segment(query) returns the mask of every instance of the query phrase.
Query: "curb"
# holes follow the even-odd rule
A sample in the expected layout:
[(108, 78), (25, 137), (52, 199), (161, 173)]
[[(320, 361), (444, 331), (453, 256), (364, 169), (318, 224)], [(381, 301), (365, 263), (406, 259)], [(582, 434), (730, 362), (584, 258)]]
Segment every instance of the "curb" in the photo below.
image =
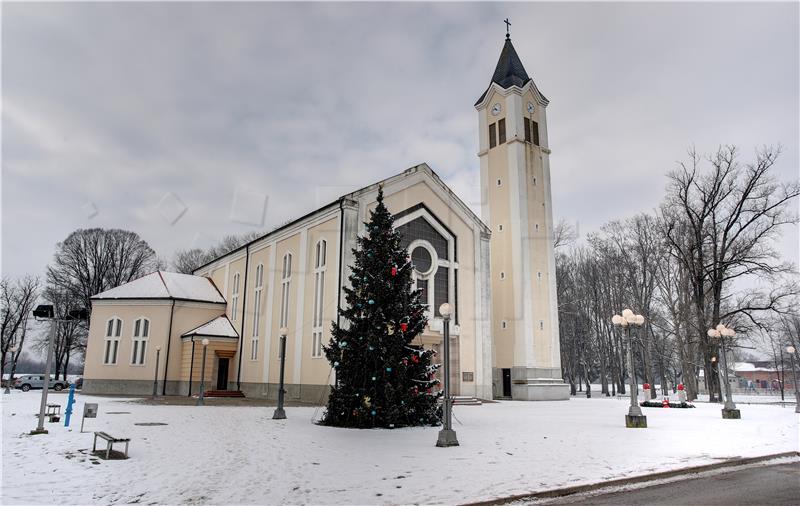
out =
[(735, 458), (715, 463), (692, 467), (643, 475), (563, 488), (526, 493), (476, 502), (464, 503), (464, 506), (485, 506), (506, 504), (518, 501), (555, 498), (568, 496), (617, 486), (621, 486), (659, 480), (681, 475), (694, 474), (717, 469), (744, 465), (788, 457), (800, 457), (800, 452), (794, 451), (755, 457), (741, 458)]

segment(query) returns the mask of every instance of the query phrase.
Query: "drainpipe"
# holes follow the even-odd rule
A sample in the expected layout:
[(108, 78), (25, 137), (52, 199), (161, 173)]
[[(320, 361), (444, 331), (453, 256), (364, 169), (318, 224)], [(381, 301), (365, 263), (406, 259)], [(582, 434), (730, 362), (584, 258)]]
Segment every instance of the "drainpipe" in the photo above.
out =
[(170, 346), (173, 320), (174, 314), (175, 301), (173, 298), (172, 302), (170, 316), (168, 335), (167, 347), (165, 357), (164, 375), (164, 379), (162, 387), (162, 396), (166, 394), (167, 375), (168, 369), (170, 350)]
[(244, 289), (242, 301), (242, 317), (239, 344), (239, 353), (237, 371), (237, 377), (236, 381), (237, 385), (237, 390), (240, 390), (241, 369), (244, 335), (244, 331), (246, 316), (247, 290), (249, 274), (249, 250), (250, 242), (246, 246), (246, 261), (245, 270)]
[(343, 200), (341, 198), (339, 202), (340, 214), (340, 229), (339, 252), (338, 251), (339, 259), (338, 265), (339, 271), (339, 283), (337, 289), (337, 306), (336, 317), (337, 327), (340, 323), (341, 293), (342, 291), (344, 270), (342, 264), (343, 260), (344, 242), (344, 223)]

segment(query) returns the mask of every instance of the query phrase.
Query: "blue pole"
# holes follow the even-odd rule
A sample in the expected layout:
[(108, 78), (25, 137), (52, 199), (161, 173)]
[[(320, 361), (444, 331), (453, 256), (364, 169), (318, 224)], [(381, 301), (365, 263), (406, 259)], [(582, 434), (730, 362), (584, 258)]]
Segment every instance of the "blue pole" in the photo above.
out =
[(65, 427), (69, 427), (70, 419), (72, 412), (72, 407), (75, 401), (74, 399), (75, 389), (75, 385), (73, 382), (70, 387), (67, 406), (65, 412)]

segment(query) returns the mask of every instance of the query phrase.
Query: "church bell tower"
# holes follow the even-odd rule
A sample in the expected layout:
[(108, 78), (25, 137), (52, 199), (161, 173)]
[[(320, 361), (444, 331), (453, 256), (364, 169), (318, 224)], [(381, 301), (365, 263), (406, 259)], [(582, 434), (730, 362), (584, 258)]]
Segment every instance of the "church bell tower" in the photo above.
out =
[(491, 253), (492, 332), (495, 347), (493, 370), (494, 396), (523, 400), (560, 400), (569, 398), (569, 386), (563, 382), (561, 369), (553, 233), (553, 223), (546, 110), (549, 102), (526, 72), (511, 41), (510, 34), (506, 32), (506, 39), (489, 86), (475, 104), (479, 119), (479, 151), (482, 198), (482, 219), (492, 228)]

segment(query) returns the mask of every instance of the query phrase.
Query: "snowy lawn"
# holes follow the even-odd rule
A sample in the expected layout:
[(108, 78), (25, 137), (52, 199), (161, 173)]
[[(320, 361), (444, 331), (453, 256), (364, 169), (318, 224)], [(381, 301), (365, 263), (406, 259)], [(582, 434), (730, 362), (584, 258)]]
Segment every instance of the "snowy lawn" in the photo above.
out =
[[(245, 504), (282, 503), (462, 503), (698, 465), (739, 456), (755, 456), (798, 450), (798, 415), (791, 409), (765, 405), (741, 406), (743, 420), (722, 420), (719, 406), (699, 402), (696, 409), (646, 409), (649, 429), (625, 429), (626, 400), (574, 398), (570, 401), (528, 403), (512, 401), (454, 408), (459, 421), (454, 423), (461, 447), (435, 448), (438, 427), (391, 430), (352, 430), (323, 427), (311, 423), (316, 408), (286, 408), (288, 420), (271, 421), (272, 407), (170, 406), (146, 405), (113, 398), (78, 396), (70, 429), (60, 424), (46, 424), (50, 435), (27, 436), (35, 426), (40, 392), (16, 393), (2, 396), (2, 504), (177, 503)], [(89, 458), (94, 429), (132, 439), (129, 461), (106, 461)], [(99, 417), (86, 420), (86, 433), (79, 433), (83, 403), (99, 402)], [(67, 395), (54, 393), (49, 400), (65, 407)], [(143, 422), (164, 422), (166, 426), (137, 426)]]

